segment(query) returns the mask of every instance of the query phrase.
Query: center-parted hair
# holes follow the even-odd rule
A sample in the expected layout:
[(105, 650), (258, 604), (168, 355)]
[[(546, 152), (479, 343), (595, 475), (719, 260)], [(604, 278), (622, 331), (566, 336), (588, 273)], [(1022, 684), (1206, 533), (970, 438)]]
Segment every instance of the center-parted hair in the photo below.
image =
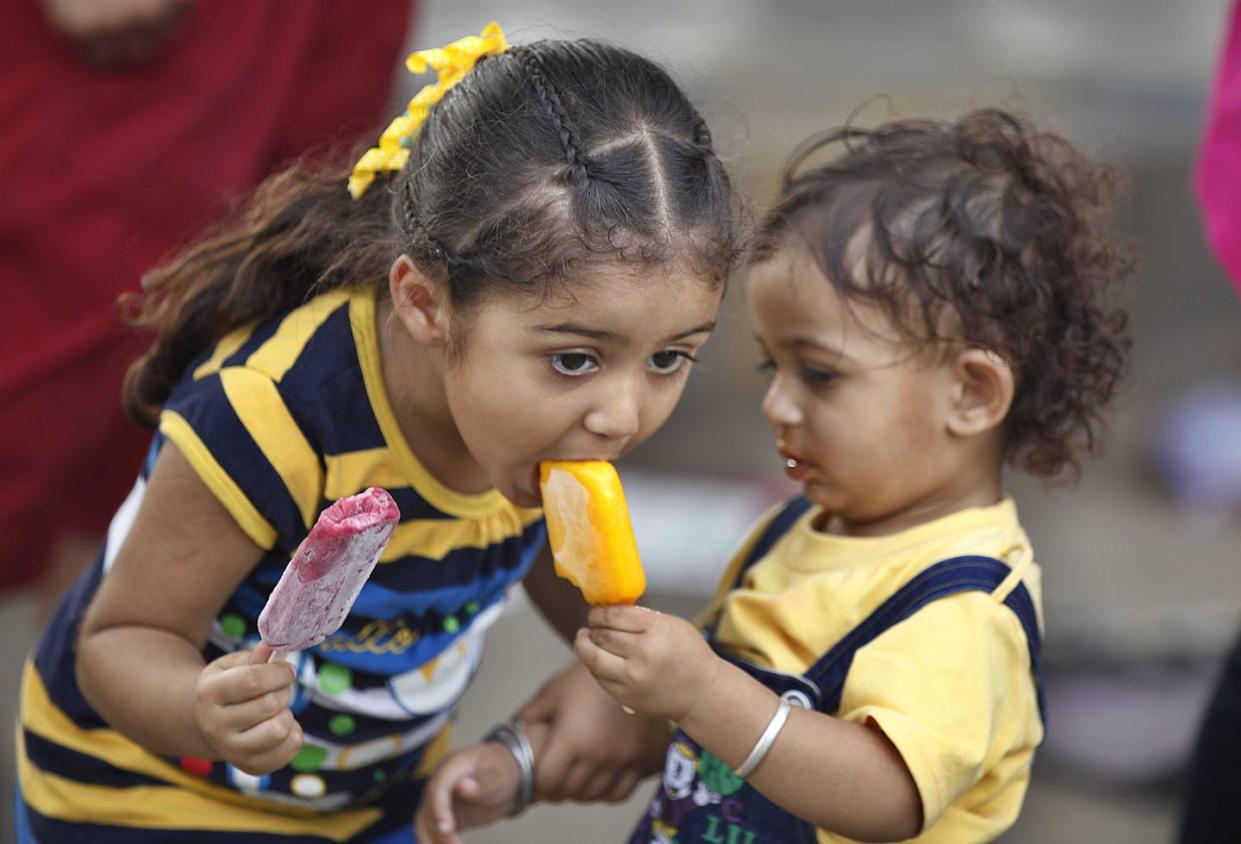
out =
[[(982, 109), (955, 121), (897, 120), (870, 131), (847, 126), (810, 139), (795, 155), (786, 171), (782, 195), (756, 235), (751, 261), (760, 264), (786, 248), (806, 248), (830, 284), (850, 301), (870, 301), (886, 309), (893, 324), (916, 343), (962, 342), (996, 351), (1013, 367), (1017, 383), (1013, 403), (1004, 424), (1007, 459), (1033, 474), (1052, 476), (1078, 463), (1080, 451), (1097, 447), (1103, 409), (1118, 392), (1131, 346), (1117, 287), (1135, 268), (1130, 246), (1110, 231), (1108, 218), (1117, 176), (1110, 168), (1089, 162), (1065, 140), (998, 109)], [(826, 165), (803, 170), (807, 157), (838, 145), (842, 152)]]
[(642, 269), (674, 266), (697, 274), (707, 283), (723, 284), (735, 260), (735, 209), (730, 183), (703, 119), (663, 68), (627, 50), (592, 40), (534, 42), (482, 60), (432, 108), (410, 144), (409, 161), (400, 172), (381, 177), (357, 202), (344, 189), (350, 167), (315, 173), (296, 166), (262, 184), (238, 221), (146, 275), (146, 296), (124, 300), (130, 325), (155, 333), (155, 344), (130, 370), (123, 395), (127, 410), (143, 424), (155, 425), (160, 407), (188, 364), (231, 330), (276, 315), (329, 288), (385, 284), (391, 261), (408, 253), (426, 274), (446, 280), (454, 307), (467, 308), (494, 290), (541, 290), (554, 283), (587, 276), (591, 265), (624, 263)]

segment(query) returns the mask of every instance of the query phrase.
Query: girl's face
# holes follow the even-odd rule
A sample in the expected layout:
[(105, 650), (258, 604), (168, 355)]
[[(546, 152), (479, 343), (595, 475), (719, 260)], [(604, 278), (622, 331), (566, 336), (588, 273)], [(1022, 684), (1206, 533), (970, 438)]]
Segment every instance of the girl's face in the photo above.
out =
[(751, 271), (747, 291), (748, 305), (763, 359), (762, 368), (772, 375), (761, 409), (776, 435), (777, 450), (789, 476), (803, 485), (805, 495), (836, 519), (843, 531), (862, 534), (890, 532), (934, 515), (949, 487), (956, 463), (946, 423), (954, 384), (949, 365), (933, 352), (904, 340), (881, 310), (862, 301), (847, 306), (804, 249), (786, 249)]
[(549, 459), (616, 459), (646, 440), (665, 423), (682, 394), (693, 360), (713, 328), (724, 289), (692, 274), (674, 271), (641, 278), (625, 268), (603, 268), (547, 294), (498, 294), (479, 304), (469, 315), (461, 356), (445, 369), (445, 397), (463, 442), (495, 488), (519, 506), (539, 506), (537, 476), (538, 462)]

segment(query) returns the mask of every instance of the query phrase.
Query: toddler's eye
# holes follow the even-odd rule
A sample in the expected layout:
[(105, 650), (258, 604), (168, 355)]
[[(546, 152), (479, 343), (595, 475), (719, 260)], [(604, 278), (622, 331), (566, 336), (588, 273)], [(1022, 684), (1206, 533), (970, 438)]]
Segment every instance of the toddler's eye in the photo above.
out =
[(565, 352), (551, 354), (548, 359), (550, 364), (555, 371), (565, 376), (580, 376), (596, 371), (599, 367), (598, 362), (592, 355), (582, 352)]
[(770, 377), (775, 375), (777, 368), (773, 360), (769, 359), (763, 359), (756, 368), (759, 373)]
[(681, 350), (663, 350), (651, 356), (648, 360), (648, 368), (657, 373), (663, 375), (673, 374), (682, 368), (685, 361), (696, 362), (696, 358), (689, 353)]
[(804, 367), (801, 372), (801, 377), (809, 386), (825, 386), (835, 379), (836, 373), (829, 370), (808, 367)]

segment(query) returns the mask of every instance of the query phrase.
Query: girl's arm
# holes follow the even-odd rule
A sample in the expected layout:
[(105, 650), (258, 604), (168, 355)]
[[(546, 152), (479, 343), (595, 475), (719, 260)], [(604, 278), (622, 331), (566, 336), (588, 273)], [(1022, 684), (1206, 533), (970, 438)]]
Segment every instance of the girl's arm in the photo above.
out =
[(175, 444), (167, 443), (161, 451), (133, 526), (83, 619), (77, 658), (77, 679), (85, 697), (112, 726), (155, 753), (227, 759), (250, 772), (273, 770), (289, 761), (301, 745), (301, 733), (287, 708), (293, 673), (287, 663), (252, 664), (249, 653), (233, 653), (205, 666), (201, 652), (215, 615), (263, 554), (197, 476)]
[(531, 700), (517, 713), (516, 718), (526, 724), (544, 723), (549, 727), (546, 736), (535, 749), (535, 773), (536, 797), (542, 801), (617, 802), (626, 800), (640, 781), (662, 769), (665, 754), (672, 732), (666, 720), (638, 714), (627, 714), (613, 697), (604, 692), (581, 663), (576, 660), (547, 681)]
[(582, 597), (580, 591), (565, 580), (556, 575), (549, 544), (545, 543), (523, 580), (523, 586), (531, 601), (551, 627), (568, 643), (572, 644), (577, 631), (586, 625), (590, 607)]
[[(603, 687), (619, 701), (647, 715), (672, 719), (690, 736), (731, 767), (738, 767), (747, 757), (777, 709), (778, 696), (738, 668), (716, 656), (697, 629), (684, 620), (636, 607), (611, 607), (591, 612), (592, 630), (577, 637), (576, 652)], [(771, 749), (747, 781), (772, 801), (811, 824), (862, 841), (904, 840), (919, 833), (922, 823), (922, 803), (914, 780), (894, 746), (880, 730), (794, 707)]]

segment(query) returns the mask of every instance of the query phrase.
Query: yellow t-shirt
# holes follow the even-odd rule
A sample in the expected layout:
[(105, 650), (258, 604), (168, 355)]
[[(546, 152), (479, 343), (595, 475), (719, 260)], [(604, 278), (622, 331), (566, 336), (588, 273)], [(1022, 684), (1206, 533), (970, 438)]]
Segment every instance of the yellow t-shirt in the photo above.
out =
[[(1041, 618), (1040, 573), (1011, 498), (992, 506), (968, 509), (894, 535), (874, 538), (845, 537), (818, 532), (812, 525), (822, 511), (813, 506), (746, 575), (739, 588), (729, 589), (749, 548), (745, 546), (729, 568), (711, 614), (718, 613), (717, 645), (732, 655), (781, 672), (801, 674), (905, 583), (939, 561), (962, 555), (986, 555), (1005, 561), (1014, 572), (993, 594), (973, 590), (937, 599), (858, 650), (847, 676), (837, 717), (854, 723), (874, 722), (896, 746), (917, 784), (923, 805), (924, 827), (914, 842), (962, 844), (992, 840), (1015, 822), (1028, 784), (1032, 757), (1044, 734), (1027, 641), (1017, 615), (1002, 602), (1023, 581)], [(844, 837), (819, 829), (819, 842), (846, 842)], [(762, 525), (745, 545), (756, 542)]]

